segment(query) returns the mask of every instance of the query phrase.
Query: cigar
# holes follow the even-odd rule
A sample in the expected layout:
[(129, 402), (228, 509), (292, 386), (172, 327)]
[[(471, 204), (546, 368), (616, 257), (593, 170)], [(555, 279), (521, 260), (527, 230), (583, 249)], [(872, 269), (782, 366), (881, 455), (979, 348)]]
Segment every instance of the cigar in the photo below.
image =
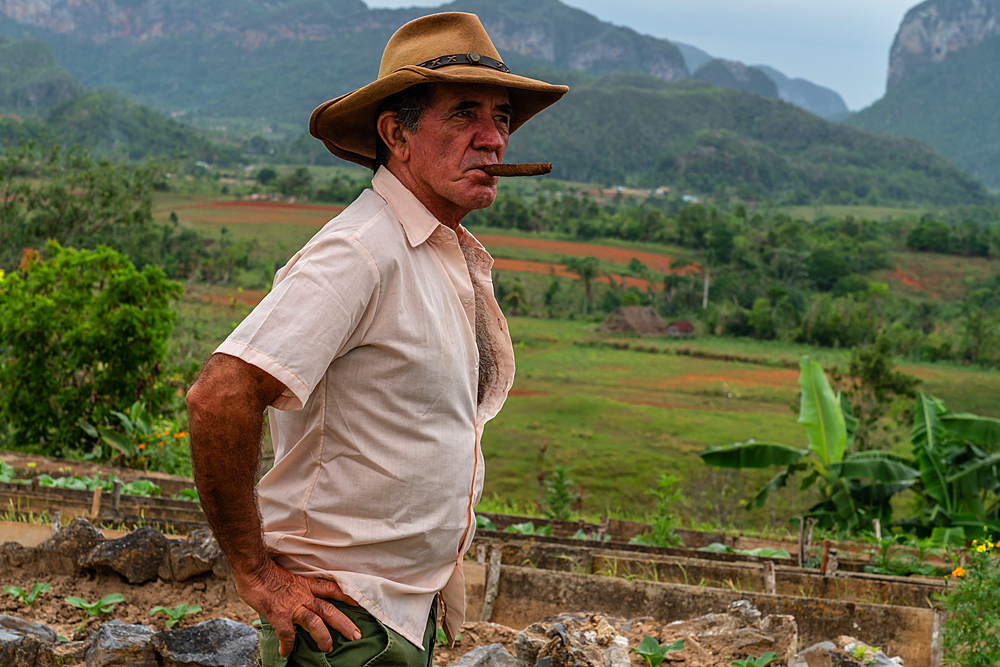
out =
[(524, 164), (501, 164), (487, 165), (481, 168), (487, 175), (502, 177), (529, 176), (543, 175), (551, 172), (552, 168), (552, 163), (526, 163)]

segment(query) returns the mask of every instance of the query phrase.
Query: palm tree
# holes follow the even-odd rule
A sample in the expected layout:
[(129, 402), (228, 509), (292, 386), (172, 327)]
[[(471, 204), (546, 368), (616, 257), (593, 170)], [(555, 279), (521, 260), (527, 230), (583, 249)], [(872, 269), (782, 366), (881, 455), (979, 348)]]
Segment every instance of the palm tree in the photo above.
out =
[(568, 270), (576, 273), (584, 284), (586, 303), (586, 313), (590, 312), (592, 303), (591, 288), (591, 282), (599, 273), (599, 260), (592, 256), (582, 257), (569, 257), (565, 258), (563, 263)]

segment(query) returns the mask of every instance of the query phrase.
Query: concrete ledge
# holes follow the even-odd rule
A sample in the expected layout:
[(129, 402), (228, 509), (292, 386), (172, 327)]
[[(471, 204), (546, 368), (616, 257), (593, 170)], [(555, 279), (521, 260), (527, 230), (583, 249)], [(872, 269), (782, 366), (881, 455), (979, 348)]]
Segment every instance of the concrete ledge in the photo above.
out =
[[(490, 620), (519, 629), (542, 618), (566, 611), (591, 611), (617, 615), (627, 618), (652, 617), (659, 623), (690, 619), (709, 613), (723, 612), (731, 602), (741, 599), (748, 599), (764, 614), (783, 614), (793, 616), (797, 622), (801, 648), (842, 635), (855, 636), (868, 643), (886, 648), (889, 654), (903, 657), (906, 667), (934, 667), (938, 662), (933, 657), (940, 649), (932, 644), (936, 640), (936, 610), (767, 594), (644, 581), (628, 581), (618, 578), (508, 566), (502, 566), (498, 597)], [(470, 599), (470, 608), (477, 608), (474, 600)]]

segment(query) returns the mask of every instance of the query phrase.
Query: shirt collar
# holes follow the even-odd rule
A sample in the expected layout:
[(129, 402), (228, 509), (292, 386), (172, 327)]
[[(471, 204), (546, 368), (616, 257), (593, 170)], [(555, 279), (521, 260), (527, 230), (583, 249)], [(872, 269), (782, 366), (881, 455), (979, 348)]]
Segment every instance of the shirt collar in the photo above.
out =
[(372, 180), (373, 190), (386, 201), (395, 212), (403, 228), (411, 247), (416, 247), (425, 242), (438, 227), (442, 225), (418, 199), (384, 166), (380, 166)]

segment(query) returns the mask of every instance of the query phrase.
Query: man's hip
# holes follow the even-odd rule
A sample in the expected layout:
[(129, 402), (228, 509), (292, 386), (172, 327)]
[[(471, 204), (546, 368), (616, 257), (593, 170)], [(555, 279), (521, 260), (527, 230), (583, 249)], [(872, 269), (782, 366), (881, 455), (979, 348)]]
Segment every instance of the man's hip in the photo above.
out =
[(362, 607), (354, 607), (332, 600), (328, 600), (353, 621), (362, 634), (362, 639), (347, 642), (338, 632), (330, 629), (334, 647), (330, 653), (321, 652), (312, 637), (301, 626), (296, 626), (296, 639), (292, 654), (287, 658), (281, 657), (278, 651), (279, 641), (272, 627), (262, 617), (260, 633), (260, 667), (433, 667), (433, 650), (436, 639), (436, 619), (437, 599), (434, 600), (423, 637), (424, 651), (418, 648), (398, 633), (386, 627)]

